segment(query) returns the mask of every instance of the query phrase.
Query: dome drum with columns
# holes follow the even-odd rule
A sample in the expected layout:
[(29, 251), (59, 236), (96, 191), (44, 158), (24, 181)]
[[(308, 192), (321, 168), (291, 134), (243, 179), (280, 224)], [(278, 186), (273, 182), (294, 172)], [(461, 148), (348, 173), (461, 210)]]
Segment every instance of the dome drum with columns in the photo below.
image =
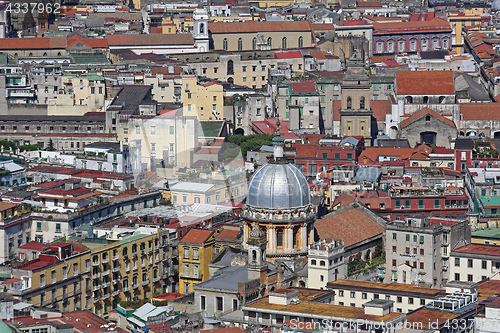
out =
[(306, 256), (309, 244), (313, 243), (313, 226), (315, 218), (315, 213), (310, 201), (310, 193), (309, 186), (305, 177), (300, 170), (286, 160), (283, 155), (284, 140), (279, 133), (279, 120), (277, 135), (273, 138), (274, 156), (269, 162), (261, 167), (254, 173), (249, 182), (247, 194), (247, 202), (241, 215), (244, 220), (244, 247), (248, 250), (248, 241), (251, 237), (250, 233), (254, 230), (253, 226), (256, 222), (259, 228), (266, 236), (267, 241), (266, 250), (268, 260), (273, 261), (277, 258), (293, 259)]

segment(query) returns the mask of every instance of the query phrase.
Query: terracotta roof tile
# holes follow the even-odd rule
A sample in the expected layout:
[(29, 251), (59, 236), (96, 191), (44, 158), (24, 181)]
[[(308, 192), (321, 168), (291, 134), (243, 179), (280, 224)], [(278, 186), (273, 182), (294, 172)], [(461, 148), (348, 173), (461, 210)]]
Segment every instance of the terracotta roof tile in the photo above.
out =
[(373, 22), (374, 35), (390, 33), (396, 30), (403, 33), (412, 33), (416, 31), (421, 31), (430, 32), (434, 31), (447, 32), (451, 32), (452, 30), (449, 23), (445, 20), (437, 18), (433, 20), (423, 21), (390, 22)]
[(123, 46), (146, 45), (183, 45), (185, 44), (190, 45), (194, 44), (193, 38), (191, 34), (146, 34), (148, 35), (140, 34), (135, 35), (107, 35), (106, 38), (110, 46)]
[(24, 249), (41, 251), (46, 249), (50, 246), (48, 244), (44, 244), (40, 242), (36, 241), (32, 241), (30, 242), (25, 244), (19, 247), (18, 249)]
[(385, 118), (387, 114), (391, 113), (391, 101), (389, 100), (371, 100), (370, 103), (371, 108), (373, 112), (373, 116), (376, 120), (381, 121), (385, 121)]
[(429, 115), (447, 124), (452, 127), (456, 127), (453, 121), (450, 120), (442, 116), (436, 112), (426, 107), (424, 107), (424, 108), (411, 115), (406, 119), (401, 122), (400, 125), (401, 128), (405, 127), (418, 120), (427, 115)]
[(356, 7), (359, 8), (373, 7), (377, 8), (381, 8), (382, 6), (382, 5), (381, 1), (357, 1), (356, 3)]
[(340, 240), (344, 240), (344, 246), (347, 247), (373, 237), (383, 234), (385, 230), (384, 228), (365, 214), (360, 209), (352, 208), (342, 212), (330, 214), (315, 222), (315, 228), (320, 238), (330, 241), (334, 239)]
[(444, 71), (436, 70), (434, 71), (398, 71), (396, 75), (397, 93), (399, 95), (451, 95), (455, 94), (454, 85), (453, 71)]
[(301, 80), (303, 81), (296, 82), (292, 82), (289, 84), (292, 92), (292, 94), (316, 94), (317, 92), (316, 86), (313, 80)]
[(66, 38), (62, 37), (42, 37), (38, 38), (0, 38), (0, 50), (28, 49), (62, 49), (66, 48)]
[(213, 233), (213, 231), (211, 230), (197, 229), (190, 229), (186, 235), (181, 239), (181, 242), (188, 243), (196, 243), (201, 244), (205, 242)]
[(223, 229), (216, 237), (217, 239), (226, 240), (237, 240), (241, 234), (242, 233), (238, 230)]
[(464, 103), (460, 104), (460, 111), (463, 117), (463, 120), (496, 120), (500, 119), (500, 103), (496, 102), (497, 103)]

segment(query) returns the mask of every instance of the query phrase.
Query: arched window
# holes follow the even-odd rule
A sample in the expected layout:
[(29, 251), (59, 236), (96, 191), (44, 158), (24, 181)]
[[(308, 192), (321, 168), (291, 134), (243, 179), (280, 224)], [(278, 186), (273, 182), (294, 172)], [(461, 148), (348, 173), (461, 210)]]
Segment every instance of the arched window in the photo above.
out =
[(301, 35), (298, 39), (298, 46), (299, 48), (303, 48), (303, 38)]
[(439, 103), (443, 103), (445, 100), (445, 96), (440, 96), (439, 99)]
[(252, 41), (252, 49), (255, 50), (257, 49), (257, 39), (254, 37)]
[(243, 47), (243, 42), (242, 38), (239, 38), (238, 41), (238, 50), (241, 51), (242, 51)]
[(352, 109), (352, 99), (349, 95), (349, 97), (347, 97), (347, 109)]
[(323, 260), (320, 261), (320, 266), (325, 266), (325, 261)]
[(431, 118), (430, 115), (427, 115), (425, 120), (427, 121), (425, 122), (430, 122)]
[(270, 36), (267, 40), (267, 45), (272, 48), (272, 39)]
[(199, 28), (199, 32), (200, 34), (204, 34), (205, 26), (204, 28), (204, 23), (200, 23)]
[(413, 97), (411, 96), (406, 96), (405, 99), (406, 103), (411, 104), (413, 103)]
[(311, 260), (311, 265), (316, 265), (316, 260), (314, 259)]
[(252, 260), (254, 263), (257, 259), (257, 252), (258, 251), (254, 250), (252, 252)]
[(360, 109), (365, 109), (365, 98), (363, 95), (360, 99)]
[(228, 42), (227, 38), (224, 38), (223, 41), (223, 48), (224, 50), (228, 50)]
[(429, 103), (429, 97), (428, 96), (424, 96), (423, 99), (423, 103), (425, 104)]
[(232, 60), (229, 60), (227, 64), (227, 74), (234, 74), (234, 64)]
[(282, 39), (282, 48), (285, 49), (287, 48), (287, 39), (288, 38), (284, 37)]

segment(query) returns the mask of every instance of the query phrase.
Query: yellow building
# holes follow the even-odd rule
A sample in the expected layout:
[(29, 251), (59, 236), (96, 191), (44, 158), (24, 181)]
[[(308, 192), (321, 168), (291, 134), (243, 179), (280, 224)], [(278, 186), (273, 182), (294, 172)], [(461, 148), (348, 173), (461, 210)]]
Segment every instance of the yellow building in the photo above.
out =
[(47, 99), (48, 109), (48, 115), (64, 115), (81, 116), (88, 112), (103, 111), (106, 95), (105, 81), (103, 76), (94, 74), (76, 74), (65, 72), (61, 78), (61, 83), (57, 97)]
[(473, 26), (480, 24), (481, 20), (481, 15), (484, 11), (484, 8), (464, 8), (459, 11), (455, 12), (450, 12), (448, 19), (452, 28), (452, 49), (459, 54), (464, 53), (464, 35), (463, 28)]
[(209, 264), (213, 257), (214, 247), (215, 232), (211, 230), (195, 229), (190, 229), (184, 237), (180, 240), (179, 245), (180, 262), (179, 269), (179, 292), (185, 294), (193, 291), (193, 285), (200, 283), (209, 279)]
[(22, 283), (21, 289), (11, 291), (22, 301), (37, 306), (45, 306), (55, 308), (62, 312), (71, 311), (75, 311), (79, 309), (85, 308), (85, 300), (86, 282), (89, 278), (90, 270), (90, 250), (78, 244), (66, 243), (56, 243), (47, 246), (47, 249), (35, 259), (14, 267), (12, 274), (13, 278), (20, 279)]
[[(171, 16), (163, 18), (162, 23), (162, 33), (168, 33), (166, 34), (175, 33), (192, 33), (194, 24), (192, 17), (186, 16), (178, 16), (174, 17)], [(167, 28), (171, 28), (170, 32)], [(173, 31), (175, 26), (175, 32)]]
[(278, 1), (274, 0), (258, 0), (257, 3), (259, 8), (281, 7), (288, 6), (293, 6), (295, 2), (291, 0), (282, 0)]
[[(146, 299), (152, 297), (156, 290), (160, 289), (160, 273), (159, 268), (160, 256), (159, 252), (160, 248), (159, 237), (156, 230), (125, 230), (121, 227), (116, 230), (112, 230), (107, 239), (100, 238), (86, 239), (82, 243), (91, 249), (89, 268), (89, 276), (86, 281), (85, 289), (86, 297), (84, 307), (101, 316), (117, 306), (122, 301), (129, 301), (135, 299)], [(124, 234), (131, 232), (131, 236), (120, 238)]]
[(223, 110), (224, 102), (224, 91), (223, 87), (220, 83), (213, 81), (205, 83), (198, 83), (196, 76), (184, 76), (182, 82), (183, 87), (182, 92), (182, 98), (184, 115), (189, 116), (195, 116), (200, 120), (212, 120), (224, 118)]

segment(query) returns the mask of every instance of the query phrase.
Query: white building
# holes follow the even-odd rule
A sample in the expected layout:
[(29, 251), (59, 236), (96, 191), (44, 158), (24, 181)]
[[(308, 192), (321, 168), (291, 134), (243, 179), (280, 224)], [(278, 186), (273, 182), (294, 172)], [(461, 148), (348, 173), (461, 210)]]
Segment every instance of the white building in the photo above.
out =
[(344, 244), (342, 240), (339, 241), (335, 240), (329, 243), (324, 239), (320, 241), (310, 245), (308, 251), (308, 288), (320, 289), (324, 289), (328, 282), (336, 280), (340, 278), (345, 278), (347, 274), (347, 266), (344, 260)]

